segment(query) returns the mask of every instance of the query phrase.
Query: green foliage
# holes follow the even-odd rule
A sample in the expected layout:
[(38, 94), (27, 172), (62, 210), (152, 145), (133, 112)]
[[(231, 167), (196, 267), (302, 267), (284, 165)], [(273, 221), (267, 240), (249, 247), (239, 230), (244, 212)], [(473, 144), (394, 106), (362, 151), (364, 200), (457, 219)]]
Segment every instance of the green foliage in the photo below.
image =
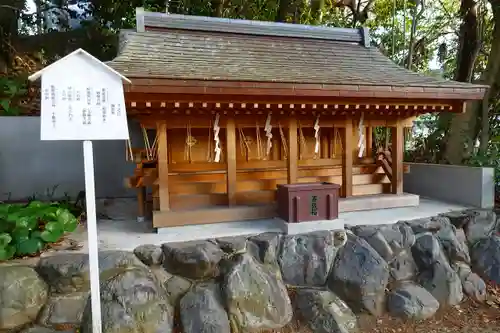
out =
[(20, 108), (15, 104), (17, 99), (23, 96), (27, 93), (26, 84), (26, 80), (19, 78), (12, 78), (4, 76), (5, 77), (0, 77), (0, 115), (16, 115), (20, 113)]
[(496, 185), (500, 184), (500, 147), (497, 145), (493, 145), (486, 154), (478, 154), (480, 153), (474, 155), (466, 161), (467, 165), (478, 167), (489, 167), (494, 168), (495, 172), (495, 183)]
[(18, 204), (0, 204), (0, 261), (5, 261), (17, 256), (35, 255), (45, 248), (46, 244), (59, 241), (65, 233), (75, 231), (79, 220), (66, 208), (57, 203), (45, 203), (38, 201), (33, 201), (26, 205)]

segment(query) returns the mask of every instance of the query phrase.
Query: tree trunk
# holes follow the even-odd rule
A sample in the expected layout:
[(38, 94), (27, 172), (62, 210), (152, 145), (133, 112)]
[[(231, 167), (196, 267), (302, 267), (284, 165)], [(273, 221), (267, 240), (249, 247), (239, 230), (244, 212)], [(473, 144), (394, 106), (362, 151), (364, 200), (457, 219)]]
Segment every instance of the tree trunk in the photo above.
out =
[(414, 53), (415, 47), (416, 45), (415, 40), (415, 36), (418, 24), (418, 21), (422, 15), (425, 9), (425, 7), (424, 0), (421, 0), (420, 3), (421, 8), (419, 11), (418, 8), (419, 2), (417, 2), (413, 8), (412, 22), (410, 34), (410, 38), (408, 51), (407, 62), (407, 69), (412, 70)]
[(491, 87), (486, 93), (481, 103), (481, 128), (479, 154), (483, 155), (487, 152), (489, 140), (489, 104)]
[(489, 118), (490, 100), (492, 97), (497, 95), (499, 78), (500, 72), (500, 1), (496, 0), (497, 1), (491, 1), (491, 5), (493, 10), (494, 26), (491, 48), (486, 69), (481, 81), (490, 87), (478, 107), (480, 107), (481, 121), (480, 151), (481, 155), (487, 152), (489, 141), (489, 131), (490, 133)]
[(368, 18), (368, 14), (371, 10), (374, 4), (375, 0), (368, 0), (365, 4), (364, 8), (360, 8), (363, 1), (357, 0), (343, 0), (335, 3), (334, 5), (341, 8), (346, 7), (351, 11), (353, 19), (352, 20), (352, 27), (355, 28), (358, 24), (361, 25), (365, 24)]
[(290, 5), (290, 1), (288, 0), (279, 0), (277, 13), (275, 19), (276, 22), (285, 22), (288, 15), (288, 13)]
[(313, 22), (316, 26), (322, 23), (324, 7), (325, 7), (325, 0), (315, 0), (311, 2), (311, 10), (313, 17)]
[(8, 66), (12, 63), (12, 41), (18, 36), (18, 20), (20, 11), (24, 8), (24, 0), (4, 0), (0, 6), (0, 69), (2, 72), (7, 70)]
[[(474, 67), (480, 48), (480, 44), (476, 4), (474, 0), (462, 0), (461, 5), (460, 12), (462, 19), (462, 23), (459, 34), (460, 38), (457, 56), (457, 68), (455, 80), (463, 82), (471, 82)], [(460, 114), (441, 114), (440, 125), (445, 126), (449, 123), (449, 131), (445, 151), (445, 160), (452, 164), (461, 164), (465, 156), (465, 144), (471, 147), (473, 143), (475, 135), (475, 120), (477, 117), (477, 103), (468, 102), (464, 113)]]
[(223, 13), (224, 5), (224, 0), (213, 0), (211, 1), (212, 11), (212, 16), (215, 17), (222, 17)]
[[(489, 135), (489, 101), (491, 96), (494, 96), (494, 85), (500, 72), (500, 0), (490, 0), (493, 11), (494, 25), (491, 48), (486, 68), (482, 74), (478, 83), (487, 85), (491, 87), (487, 92), (483, 100), (479, 101), (469, 102), (464, 113), (453, 117), (450, 128), (450, 135), (446, 151), (446, 156), (449, 162), (455, 164), (459, 164), (472, 152), (472, 148), (476, 137), (477, 119), (481, 119), (481, 144), (480, 148), (482, 153), (486, 152), (488, 147)], [(480, 45), (477, 45), (475, 57), (477, 57)], [(468, 149), (464, 149), (464, 144), (467, 144)], [(467, 74), (472, 75), (472, 70)]]

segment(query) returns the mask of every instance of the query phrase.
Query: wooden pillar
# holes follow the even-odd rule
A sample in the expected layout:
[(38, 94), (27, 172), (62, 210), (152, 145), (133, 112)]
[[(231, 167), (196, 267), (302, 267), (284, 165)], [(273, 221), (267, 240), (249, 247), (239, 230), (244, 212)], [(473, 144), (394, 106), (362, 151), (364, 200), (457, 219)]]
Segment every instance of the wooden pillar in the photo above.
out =
[(158, 148), (158, 175), (159, 183), (158, 181), (159, 191), (159, 199), (160, 211), (170, 211), (170, 205), (168, 183), (168, 156), (167, 127), (165, 121), (157, 122)]
[(402, 125), (401, 121), (397, 120), (396, 125), (397, 126), (391, 127), (391, 136), (392, 144), (391, 148), (392, 170), (391, 192), (394, 194), (399, 194), (403, 193), (403, 174), (404, 170), (403, 166), (404, 152), (404, 128)]
[(227, 185), (227, 191), (228, 205), (233, 207), (236, 203), (236, 182), (237, 184), (236, 173), (237, 168), (236, 161), (236, 133), (235, 124), (233, 116), (229, 116), (227, 119), (226, 128), (226, 146), (227, 178), (226, 177)]
[(369, 126), (366, 126), (366, 157), (373, 157), (373, 127)]
[(353, 188), (353, 155), (354, 143), (353, 132), (352, 119), (347, 119), (345, 123), (342, 140), (343, 142), (342, 165), (342, 193), (344, 197), (348, 197), (352, 196)]
[(287, 183), (292, 184), (297, 183), (298, 179), (298, 149), (297, 126), (297, 119), (291, 115), (289, 119), (288, 130), (288, 148), (287, 171)]
[(146, 189), (144, 186), (140, 186), (137, 190), (138, 211), (138, 221), (141, 222), (144, 220), (146, 213), (145, 215), (146, 199)]
[(328, 130), (330, 130), (330, 129), (325, 127), (320, 130), (320, 158), (324, 159), (328, 159), (330, 158), (329, 151), (330, 153), (329, 145), (329, 141)]

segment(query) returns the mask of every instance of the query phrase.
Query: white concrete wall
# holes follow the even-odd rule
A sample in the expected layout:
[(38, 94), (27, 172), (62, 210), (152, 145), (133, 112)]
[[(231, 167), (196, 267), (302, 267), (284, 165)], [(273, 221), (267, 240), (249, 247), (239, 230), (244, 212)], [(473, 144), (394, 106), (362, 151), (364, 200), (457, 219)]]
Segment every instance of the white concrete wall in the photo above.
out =
[[(55, 197), (61, 197), (66, 193), (73, 197), (84, 188), (83, 151), (82, 142), (40, 142), (40, 117), (0, 117), (0, 200), (13, 199), (23, 199), (33, 195), (42, 196), (49, 190), (58, 185)], [(113, 141), (96, 141), (94, 145), (94, 153), (96, 192), (96, 197), (126, 197), (135, 195), (134, 191), (126, 189), (123, 185), (123, 179), (133, 171), (133, 164), (125, 161), (125, 142)], [(142, 137), (137, 124), (129, 122), (131, 141), (142, 144)]]
[(410, 172), (404, 175), (404, 191), (422, 196), (447, 202), (483, 208), (490, 208), (494, 206), (494, 194), (495, 180), (493, 168), (488, 168), (461, 166), (414, 163), (408, 163), (410, 167)]

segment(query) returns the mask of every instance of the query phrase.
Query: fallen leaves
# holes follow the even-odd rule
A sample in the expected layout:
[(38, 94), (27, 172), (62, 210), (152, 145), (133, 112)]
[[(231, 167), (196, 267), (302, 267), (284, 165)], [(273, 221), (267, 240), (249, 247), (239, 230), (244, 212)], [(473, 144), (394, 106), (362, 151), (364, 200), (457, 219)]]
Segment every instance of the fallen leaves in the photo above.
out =
[(493, 333), (499, 331), (500, 323), (500, 289), (498, 286), (488, 285), (488, 300), (484, 303), (479, 303), (468, 300), (457, 306), (440, 309), (436, 315), (429, 320), (418, 322), (406, 321), (386, 316), (377, 319), (367, 316), (361, 316), (359, 321), (361, 328), (361, 333), (396, 333), (398, 332), (411, 333)]
[[(369, 315), (359, 315), (360, 333), (496, 333), (500, 332), (500, 286), (495, 286), (491, 284), (488, 287), (488, 300), (484, 303), (478, 303), (471, 300), (467, 300), (457, 306), (440, 309), (434, 317), (428, 320), (419, 322), (404, 320), (393, 318), (387, 315), (379, 318), (375, 318)], [(296, 319), (292, 323), (279, 330), (267, 330), (259, 333), (313, 333)]]
[(500, 287), (498, 286), (493, 286), (491, 283), (488, 287), (488, 294), (486, 302), (486, 304), (496, 309), (500, 309)]

